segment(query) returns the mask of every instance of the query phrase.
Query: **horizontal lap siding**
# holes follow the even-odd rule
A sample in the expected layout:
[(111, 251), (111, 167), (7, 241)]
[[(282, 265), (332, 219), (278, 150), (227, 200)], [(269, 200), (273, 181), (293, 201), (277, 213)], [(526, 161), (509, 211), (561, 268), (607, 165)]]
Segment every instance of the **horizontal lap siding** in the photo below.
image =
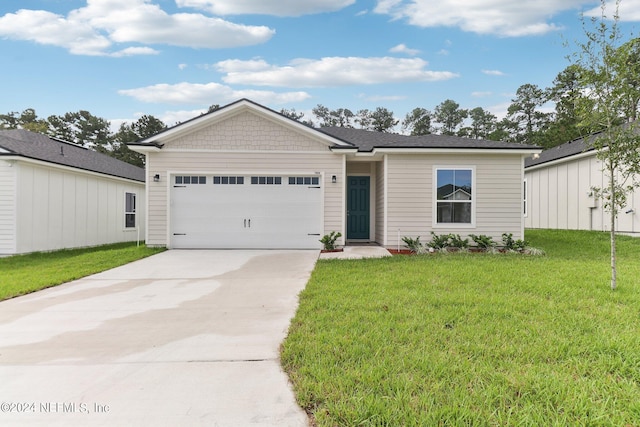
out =
[[(522, 160), (520, 155), (430, 155), (419, 155), (390, 155), (388, 161), (387, 246), (394, 247), (403, 242), (398, 242), (403, 236), (414, 237), (421, 236), (421, 240), (426, 241), (430, 240), (432, 230), (437, 234), (455, 233), (464, 238), (469, 234), (485, 234), (500, 242), (502, 233), (513, 233), (515, 238), (521, 238), (523, 225), (522, 210)], [(433, 193), (434, 189), (433, 174), (435, 166), (451, 167), (468, 166), (475, 167), (475, 179), (476, 189), (475, 198), (476, 226), (472, 228), (433, 228)]]
[[(324, 233), (342, 230), (342, 195), (341, 184), (345, 181), (342, 175), (342, 156), (336, 155), (328, 151), (324, 153), (303, 152), (295, 153), (245, 152), (232, 153), (192, 152), (186, 152), (162, 152), (149, 155), (147, 168), (148, 172), (149, 191), (148, 242), (153, 245), (167, 245), (168, 221), (168, 209), (167, 202), (171, 186), (167, 173), (188, 173), (212, 175), (217, 174), (241, 174), (247, 176), (260, 173), (268, 174), (295, 173), (308, 175), (323, 171), (324, 175), (323, 189), (324, 193)], [(157, 183), (153, 182), (153, 176), (157, 173), (161, 174), (161, 181)], [(333, 175), (337, 176), (338, 184), (330, 183)]]
[(12, 254), (15, 253), (15, 237), (16, 199), (15, 195), (16, 189), (15, 172), (16, 168), (10, 165), (8, 162), (0, 160), (0, 255)]

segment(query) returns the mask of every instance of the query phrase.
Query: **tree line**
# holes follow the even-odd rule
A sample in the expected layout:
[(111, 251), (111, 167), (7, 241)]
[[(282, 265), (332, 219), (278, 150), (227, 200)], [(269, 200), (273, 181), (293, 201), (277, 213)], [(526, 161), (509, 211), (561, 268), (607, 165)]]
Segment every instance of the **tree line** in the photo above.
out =
[(111, 131), (111, 124), (108, 120), (96, 116), (85, 110), (65, 113), (64, 115), (52, 115), (45, 119), (39, 118), (33, 108), (28, 108), (21, 112), (10, 112), (6, 114), (0, 114), (0, 129), (23, 129), (43, 134), (77, 144), (84, 147), (103, 153), (140, 167), (144, 166), (144, 156), (129, 149), (125, 143), (136, 141), (157, 134), (168, 127), (161, 120), (151, 115), (144, 115), (134, 122), (122, 124), (116, 133)]

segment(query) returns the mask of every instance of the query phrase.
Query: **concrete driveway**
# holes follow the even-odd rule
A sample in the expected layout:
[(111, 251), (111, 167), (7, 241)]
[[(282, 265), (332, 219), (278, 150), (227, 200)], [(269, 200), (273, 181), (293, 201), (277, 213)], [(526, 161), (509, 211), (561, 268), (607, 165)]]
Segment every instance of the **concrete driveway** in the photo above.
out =
[(287, 377), (280, 368), (278, 347), (284, 338), (298, 301), (297, 295), (304, 287), (318, 257), (318, 251), (230, 251), (172, 250), (87, 278), (0, 303), (0, 425), (83, 426), (307, 426), (307, 416), (296, 404)]

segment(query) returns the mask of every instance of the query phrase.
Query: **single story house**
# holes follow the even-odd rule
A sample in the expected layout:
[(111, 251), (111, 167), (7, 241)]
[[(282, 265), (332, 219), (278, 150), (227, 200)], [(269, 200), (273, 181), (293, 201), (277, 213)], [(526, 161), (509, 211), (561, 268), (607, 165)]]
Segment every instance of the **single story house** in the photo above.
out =
[(143, 240), (145, 235), (145, 196), (144, 169), (77, 145), (26, 130), (1, 130), (0, 135), (0, 256), (67, 248), (86, 247), (117, 242)]
[[(592, 187), (605, 188), (608, 184), (608, 179), (602, 169), (602, 162), (596, 157), (596, 152), (590, 145), (588, 139), (578, 139), (544, 151), (536, 158), (527, 159), (525, 166), (525, 227), (530, 228), (546, 228), (555, 229), (609, 231), (610, 227), (609, 213), (605, 211), (600, 200), (593, 195)], [(637, 189), (627, 200), (628, 205), (619, 211), (616, 228), (618, 232), (633, 233), (640, 233), (640, 193)]]
[(522, 238), (524, 233), (522, 180), (525, 157), (541, 152), (537, 147), (438, 135), (410, 136), (345, 128), (312, 128), (249, 100), (243, 99), (180, 124), (129, 146), (132, 150), (146, 154), (148, 224), (146, 240), (148, 244), (173, 248), (320, 248), (320, 237), (333, 231), (341, 232), (340, 245), (356, 242), (373, 242), (388, 248), (403, 247), (402, 237), (422, 236), (424, 241), (430, 239), (430, 233), (485, 234), (499, 241), (503, 232), (513, 233), (516, 238)]

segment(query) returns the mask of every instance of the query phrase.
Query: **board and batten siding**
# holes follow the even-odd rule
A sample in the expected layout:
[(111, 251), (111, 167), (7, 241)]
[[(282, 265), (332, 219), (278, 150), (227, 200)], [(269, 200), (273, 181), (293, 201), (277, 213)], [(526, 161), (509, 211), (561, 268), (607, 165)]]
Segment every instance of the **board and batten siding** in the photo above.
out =
[[(95, 174), (75, 172), (67, 169), (34, 165), (17, 162), (17, 204), (16, 233), (17, 241), (15, 253), (27, 253), (37, 251), (48, 251), (66, 248), (85, 247), (121, 242), (143, 240), (145, 232), (144, 184)], [(136, 193), (136, 223), (138, 228), (125, 229), (125, 192)]]
[(0, 255), (15, 254), (16, 238), (16, 169), (13, 164), (7, 161), (0, 160)]
[[(463, 239), (470, 234), (491, 236), (494, 241), (501, 242), (503, 233), (512, 233), (515, 239), (523, 239), (524, 227), (523, 212), (522, 155), (488, 154), (436, 154), (388, 155), (387, 162), (386, 196), (387, 204), (386, 211), (387, 233), (385, 246), (392, 248), (403, 246), (402, 237), (420, 237), (425, 243), (431, 239), (431, 230), (439, 235), (450, 233), (460, 234)], [(434, 200), (434, 167), (473, 167), (475, 171), (475, 192), (474, 197), (475, 219), (475, 227), (433, 227), (435, 211)]]
[[(546, 228), (555, 229), (609, 231), (609, 214), (603, 209), (602, 202), (593, 196), (592, 187), (602, 188), (608, 184), (600, 162), (594, 154), (559, 162), (525, 169), (525, 177), (527, 184), (528, 211), (525, 217), (525, 227), (530, 228)], [(616, 229), (621, 232), (640, 233), (640, 194), (637, 189), (628, 199), (628, 205), (619, 212)], [(634, 212), (625, 213), (630, 210)]]
[[(148, 219), (148, 245), (165, 246), (169, 244), (168, 237), (170, 223), (168, 201), (172, 183), (169, 174), (226, 175), (254, 176), (261, 174), (271, 175), (284, 174), (315, 175), (318, 171), (323, 177), (322, 183), (324, 218), (324, 233), (343, 230), (342, 186), (346, 180), (343, 174), (343, 157), (329, 152), (291, 152), (287, 153), (263, 151), (216, 152), (198, 151), (163, 151), (148, 155), (147, 169), (149, 214)], [(160, 174), (160, 182), (152, 182), (154, 174)], [(333, 184), (331, 180), (334, 174), (337, 178), (337, 183)]]

